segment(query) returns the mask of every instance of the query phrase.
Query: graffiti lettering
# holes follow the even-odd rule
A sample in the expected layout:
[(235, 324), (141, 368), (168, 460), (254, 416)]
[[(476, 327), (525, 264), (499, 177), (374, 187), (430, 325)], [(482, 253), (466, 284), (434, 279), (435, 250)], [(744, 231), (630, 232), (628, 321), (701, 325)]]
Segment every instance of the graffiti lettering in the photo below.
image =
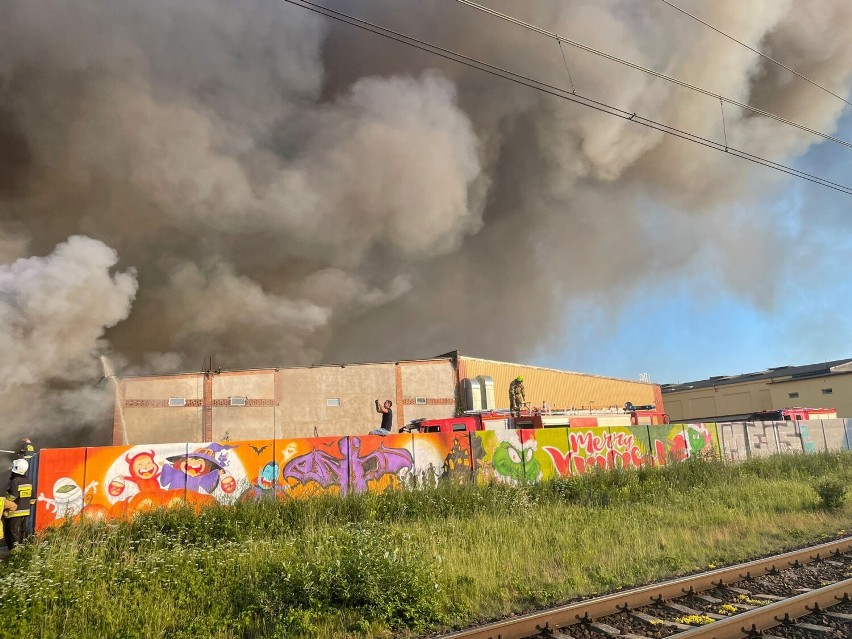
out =
[(629, 468), (641, 466), (644, 456), (633, 435), (623, 432), (597, 434), (591, 431), (568, 432), (569, 450), (565, 453), (552, 446), (546, 446), (542, 449), (549, 455), (558, 473), (564, 476), (579, 475), (592, 468)]

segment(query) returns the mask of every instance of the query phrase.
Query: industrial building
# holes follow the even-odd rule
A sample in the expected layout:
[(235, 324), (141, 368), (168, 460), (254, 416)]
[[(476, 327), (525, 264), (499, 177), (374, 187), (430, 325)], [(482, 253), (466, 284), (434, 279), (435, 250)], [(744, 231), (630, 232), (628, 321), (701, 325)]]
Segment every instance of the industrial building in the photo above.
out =
[(709, 422), (742, 420), (757, 412), (802, 407), (837, 409), (837, 417), (852, 417), (852, 359), (847, 358), (823, 363), (798, 366), (782, 366), (755, 372), (730, 376), (715, 376), (708, 379), (678, 384), (664, 384), (662, 388), (666, 410), (672, 422)]
[(508, 388), (512, 379), (523, 375), (527, 399), (531, 405), (591, 410), (624, 406), (628, 401), (636, 405), (654, 404), (662, 410), (662, 395), (660, 385), (462, 356), (455, 351), (431, 359), (228, 371), (221, 370), (151, 376), (123, 377), (117, 383), (113, 436), (114, 444), (198, 441), (272, 439), (295, 437), (366, 434), (380, 423), (373, 400), (392, 400), (396, 429), (418, 418), (444, 418), (472, 409), (509, 409)]

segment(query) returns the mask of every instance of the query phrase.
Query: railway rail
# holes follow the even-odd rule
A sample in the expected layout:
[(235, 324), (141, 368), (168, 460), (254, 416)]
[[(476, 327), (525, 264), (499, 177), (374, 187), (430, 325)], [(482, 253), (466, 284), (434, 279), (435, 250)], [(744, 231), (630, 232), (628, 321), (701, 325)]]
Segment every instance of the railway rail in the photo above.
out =
[[(650, 637), (675, 637), (679, 639), (739, 639), (756, 637), (776, 626), (789, 627), (797, 620), (808, 615), (826, 614), (844, 630), (817, 624), (804, 624), (804, 630), (829, 639), (833, 637), (852, 638), (852, 578), (836, 579), (838, 575), (852, 577), (852, 536), (822, 544), (719, 569), (586, 600), (442, 635), (441, 639), (526, 639), (534, 637), (550, 637), (566, 639), (615, 636), (631, 639), (646, 639)], [(809, 588), (793, 588), (794, 592), (783, 596), (765, 594), (761, 589), (760, 578), (779, 580), (778, 576), (815, 565), (825, 565), (834, 576)], [(701, 617), (705, 625), (693, 626), (642, 611), (661, 609)], [(736, 603), (727, 603), (730, 616), (700, 610), (678, 603), (685, 600), (719, 606), (725, 604), (726, 598)], [(632, 623), (618, 627), (611, 619), (630, 619)], [(758, 590), (735, 587), (744, 582), (757, 585)], [(838, 605), (846, 606), (847, 612), (832, 612), (828, 609)], [(727, 596), (710, 596), (708, 592), (723, 593)], [(633, 630), (636, 625), (644, 626), (645, 631)], [(774, 635), (764, 634), (764, 639)]]

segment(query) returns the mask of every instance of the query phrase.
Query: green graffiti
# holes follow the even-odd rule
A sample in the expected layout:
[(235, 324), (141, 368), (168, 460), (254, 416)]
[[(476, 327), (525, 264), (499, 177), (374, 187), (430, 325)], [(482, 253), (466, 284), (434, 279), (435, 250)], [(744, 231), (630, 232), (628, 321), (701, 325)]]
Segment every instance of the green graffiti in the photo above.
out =
[(699, 430), (691, 428), (687, 428), (686, 430), (688, 438), (689, 450), (694, 453), (703, 450), (707, 442), (705, 434)]
[(523, 449), (518, 449), (508, 442), (503, 441), (495, 450), (493, 454), (493, 465), (498, 475), (519, 482), (536, 482), (542, 474), (540, 462), (533, 457), (534, 452), (533, 448)]

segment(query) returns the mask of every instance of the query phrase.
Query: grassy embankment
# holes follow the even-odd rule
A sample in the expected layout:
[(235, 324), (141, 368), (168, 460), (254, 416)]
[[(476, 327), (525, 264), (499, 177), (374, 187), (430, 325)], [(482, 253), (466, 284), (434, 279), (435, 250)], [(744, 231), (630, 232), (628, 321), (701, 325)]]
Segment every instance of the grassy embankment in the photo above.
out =
[(502, 615), (739, 560), (852, 531), (852, 499), (835, 511), (822, 510), (813, 487), (819, 479), (832, 478), (852, 485), (852, 453), (839, 454), (778, 457), (735, 465), (696, 460), (659, 469), (603, 473), (527, 487), (450, 485), (431, 490), (210, 508), (197, 515), (188, 510), (149, 513), (129, 522), (65, 526), (13, 555), (0, 569), (0, 597), (4, 610), (0, 637), (156, 637), (330, 637), (406, 635)]

